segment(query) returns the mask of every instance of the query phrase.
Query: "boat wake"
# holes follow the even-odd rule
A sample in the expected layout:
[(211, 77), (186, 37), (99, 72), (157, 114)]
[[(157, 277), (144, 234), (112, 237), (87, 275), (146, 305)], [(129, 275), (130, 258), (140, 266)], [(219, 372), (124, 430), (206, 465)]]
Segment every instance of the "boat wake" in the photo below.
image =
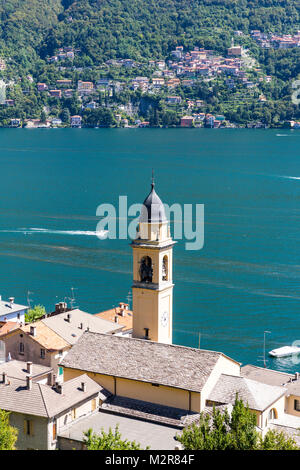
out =
[(108, 235), (108, 231), (103, 230), (99, 231), (94, 231), (72, 230), (60, 230), (40, 228), (31, 227), (29, 228), (23, 228), (12, 230), (0, 230), (0, 233), (21, 233), (25, 235), (42, 234), (68, 235), (73, 236), (96, 236), (101, 239), (105, 239)]

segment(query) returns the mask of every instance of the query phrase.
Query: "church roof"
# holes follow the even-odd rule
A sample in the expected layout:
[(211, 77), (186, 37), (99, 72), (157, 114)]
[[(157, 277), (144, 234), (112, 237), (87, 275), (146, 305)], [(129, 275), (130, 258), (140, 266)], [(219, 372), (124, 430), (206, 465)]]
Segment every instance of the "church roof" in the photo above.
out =
[(154, 188), (154, 181), (152, 181), (150, 193), (144, 201), (141, 211), (140, 220), (139, 218), (140, 223), (151, 223), (166, 222), (167, 220), (163, 203), (157, 194)]
[[(220, 357), (226, 357), (223, 353), (155, 342), (147, 340), (89, 332), (85, 332), (65, 357), (61, 364), (63, 367), (77, 369), (87, 372), (91, 372), (139, 381), (158, 384), (197, 392), (201, 391), (214, 369)], [(227, 360), (235, 362), (231, 358)]]

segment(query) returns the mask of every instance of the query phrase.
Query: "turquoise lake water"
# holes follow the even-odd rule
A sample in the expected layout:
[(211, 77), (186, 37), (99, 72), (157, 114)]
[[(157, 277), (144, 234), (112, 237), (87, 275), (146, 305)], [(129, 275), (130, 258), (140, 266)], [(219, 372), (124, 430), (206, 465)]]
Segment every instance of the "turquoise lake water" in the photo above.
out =
[[(76, 305), (83, 310), (93, 313), (109, 308), (126, 298), (131, 286), (131, 249), (127, 240), (100, 240), (92, 235), (77, 233), (95, 231), (97, 223), (96, 208), (101, 203), (117, 204), (119, 195), (127, 195), (129, 204), (143, 201), (149, 191), (152, 166), (155, 170), (157, 191), (164, 203), (199, 203), (205, 205), (205, 245), (201, 251), (185, 251), (185, 241), (178, 242), (174, 251), (174, 343), (198, 347), (200, 332), (202, 348), (219, 350), (244, 363), (262, 364), (264, 330), (272, 331), (267, 337), (267, 351), (300, 339), (300, 132), (271, 130), (141, 129), (108, 129), (22, 130), (9, 129), (0, 131), (0, 292), (4, 299), (14, 295), (18, 303), (26, 302), (27, 290), (34, 304), (42, 303), (51, 311), (56, 302), (70, 296), (71, 287), (75, 287)], [(275, 360), (268, 358), (268, 366), (281, 370), (300, 370), (290, 359)]]

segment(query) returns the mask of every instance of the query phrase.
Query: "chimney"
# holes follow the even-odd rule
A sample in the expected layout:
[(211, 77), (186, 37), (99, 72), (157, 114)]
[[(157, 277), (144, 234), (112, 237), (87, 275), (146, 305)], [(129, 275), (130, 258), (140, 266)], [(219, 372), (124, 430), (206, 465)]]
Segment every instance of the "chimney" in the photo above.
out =
[(31, 390), (32, 388), (32, 377), (30, 376), (26, 376), (26, 384), (27, 390)]
[(86, 390), (86, 384), (87, 383), (83, 382), (81, 384), (81, 389), (84, 393)]
[(3, 372), (2, 375), (2, 383), (5, 385), (9, 384), (8, 383), (7, 377), (7, 373), (5, 372)]
[(119, 321), (118, 315), (116, 315), (115, 318), (115, 323), (118, 323)]
[(30, 375), (32, 375), (33, 369), (33, 363), (29, 361), (27, 363), (27, 373)]
[(55, 387), (56, 385), (56, 378), (57, 378), (56, 374), (52, 374), (52, 386)]
[(30, 326), (30, 335), (34, 336), (35, 338), (36, 334), (36, 326)]
[(61, 384), (57, 382), (56, 383), (56, 391), (60, 394), (64, 393), (63, 392), (63, 384)]
[(67, 315), (67, 319), (66, 319), (70, 324), (71, 322), (71, 315), (69, 312)]
[(9, 299), (10, 307), (11, 309), (14, 303), (15, 298), (13, 297), (10, 297)]
[(299, 372), (296, 372), (295, 375), (295, 380), (298, 380), (299, 378)]
[(83, 329), (83, 323), (80, 323), (79, 328), (79, 329)]

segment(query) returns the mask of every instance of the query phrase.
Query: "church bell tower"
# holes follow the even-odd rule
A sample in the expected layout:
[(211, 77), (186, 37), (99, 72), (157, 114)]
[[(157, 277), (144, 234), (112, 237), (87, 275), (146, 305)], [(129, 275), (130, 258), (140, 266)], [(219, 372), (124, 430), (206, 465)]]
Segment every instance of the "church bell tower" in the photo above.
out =
[(173, 254), (173, 247), (175, 243), (170, 236), (170, 230), (163, 203), (155, 192), (153, 177), (151, 190), (143, 204), (137, 230), (136, 239), (132, 242), (133, 256), (133, 284), (132, 288), (133, 296), (133, 337), (165, 343), (172, 344), (173, 290), (172, 272)]

